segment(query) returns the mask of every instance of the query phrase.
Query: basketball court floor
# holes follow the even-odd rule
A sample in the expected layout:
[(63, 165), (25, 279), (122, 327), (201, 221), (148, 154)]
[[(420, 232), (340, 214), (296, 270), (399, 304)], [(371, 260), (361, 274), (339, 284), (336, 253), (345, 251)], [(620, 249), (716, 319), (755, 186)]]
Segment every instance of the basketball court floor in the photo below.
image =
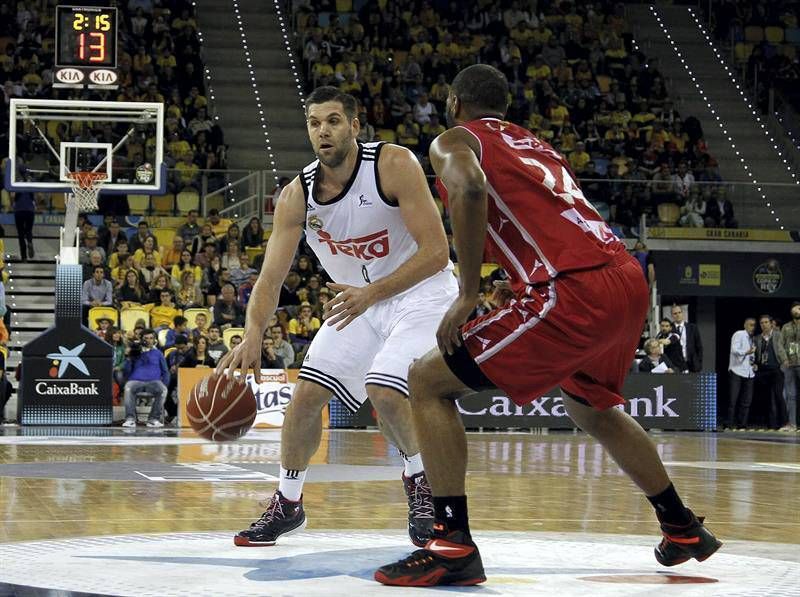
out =
[(0, 436), (0, 595), (133, 595), (137, 596), (258, 595), (411, 595), (460, 592), (482, 595), (705, 596), (800, 596), (800, 442), (796, 434), (653, 434), (660, 452), (684, 498), (724, 543), (723, 549), (703, 564), (692, 562), (669, 570), (658, 565), (651, 550), (660, 537), (650, 506), (592, 440), (579, 433), (470, 433), (469, 495), (472, 525), (489, 577), (487, 584), (469, 588), (411, 589), (378, 586), (372, 579), (374, 569), (413, 550), (404, 531), (406, 504), (401, 485), (399, 458), (378, 432), (327, 430), (308, 476), (304, 498), (310, 529), (269, 548), (234, 548), (231, 536), (262, 513), (259, 504), (277, 484), (280, 431), (253, 431), (236, 443), (212, 444), (187, 431), (68, 428), (5, 428)]

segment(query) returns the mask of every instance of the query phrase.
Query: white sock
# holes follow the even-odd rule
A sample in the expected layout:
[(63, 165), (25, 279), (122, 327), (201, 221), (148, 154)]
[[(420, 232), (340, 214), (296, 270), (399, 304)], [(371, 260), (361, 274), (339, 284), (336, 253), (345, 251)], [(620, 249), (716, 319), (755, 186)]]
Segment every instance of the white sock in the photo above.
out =
[(279, 490), (285, 499), (292, 501), (299, 501), (302, 495), (302, 491), (307, 469), (301, 470), (286, 469), (281, 466), (280, 471)]
[(405, 467), (404, 474), (408, 478), (423, 472), (424, 469), (420, 453), (418, 453), (412, 456), (408, 456), (401, 452)]

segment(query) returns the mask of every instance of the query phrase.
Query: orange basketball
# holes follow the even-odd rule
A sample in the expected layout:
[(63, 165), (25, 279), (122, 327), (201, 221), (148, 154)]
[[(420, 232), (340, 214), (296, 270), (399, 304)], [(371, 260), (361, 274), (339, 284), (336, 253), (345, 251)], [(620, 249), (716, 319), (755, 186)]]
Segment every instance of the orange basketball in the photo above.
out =
[(230, 380), (225, 376), (218, 377), (213, 375), (203, 379), (194, 386), (189, 397), (186, 410), (188, 420), (197, 434), (212, 441), (230, 441), (238, 439), (250, 429), (256, 417), (257, 409), (255, 397), (249, 383), (240, 378)]

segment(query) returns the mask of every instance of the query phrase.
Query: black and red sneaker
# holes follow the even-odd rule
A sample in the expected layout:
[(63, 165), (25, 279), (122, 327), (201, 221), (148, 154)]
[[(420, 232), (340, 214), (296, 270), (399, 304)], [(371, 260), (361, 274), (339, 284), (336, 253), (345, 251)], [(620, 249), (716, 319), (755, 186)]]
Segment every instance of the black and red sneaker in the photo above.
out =
[(414, 551), (410, 556), (397, 562), (379, 568), (374, 575), (375, 580), (386, 585), (427, 587), (444, 585), (469, 586), (485, 582), (486, 578), (478, 549), (469, 536), (459, 530), (445, 534), (436, 532), (433, 538), (426, 544), (425, 548)]
[(298, 501), (290, 501), (285, 498), (277, 489), (266, 506), (266, 510), (258, 520), (251, 524), (249, 529), (239, 532), (234, 538), (235, 546), (256, 547), (274, 546), (279, 537), (302, 531), (306, 526), (307, 522), (302, 503), (302, 498)]
[(664, 566), (674, 566), (685, 562), (693, 558), (700, 562), (706, 560), (720, 548), (723, 544), (703, 525), (704, 517), (697, 517), (688, 509), (691, 520), (688, 524), (683, 526), (661, 523), (663, 538), (659, 545), (654, 550), (657, 561)]
[(418, 547), (424, 547), (431, 538), (434, 519), (434, 507), (431, 489), (424, 472), (408, 477), (402, 475), (404, 487), (408, 502), (408, 534), (413, 544)]

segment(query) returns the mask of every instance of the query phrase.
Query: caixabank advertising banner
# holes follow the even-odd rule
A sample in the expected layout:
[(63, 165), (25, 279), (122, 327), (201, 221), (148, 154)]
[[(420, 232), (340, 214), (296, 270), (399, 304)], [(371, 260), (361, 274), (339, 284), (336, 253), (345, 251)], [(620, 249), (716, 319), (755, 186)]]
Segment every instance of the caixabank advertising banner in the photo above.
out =
[[(626, 381), (623, 393), (627, 403), (619, 407), (636, 419), (645, 429), (682, 430), (713, 430), (716, 426), (716, 374), (712, 372), (685, 374), (631, 374)], [(496, 429), (533, 428), (567, 429), (575, 427), (567, 413), (558, 388), (554, 389), (522, 406), (517, 405), (500, 391), (485, 391), (469, 395), (459, 400), (458, 405), (465, 427), (469, 429), (490, 428)], [(331, 426), (344, 427), (376, 426), (375, 412), (369, 401), (348, 420), (344, 413), (339, 412), (343, 407), (331, 402)]]

